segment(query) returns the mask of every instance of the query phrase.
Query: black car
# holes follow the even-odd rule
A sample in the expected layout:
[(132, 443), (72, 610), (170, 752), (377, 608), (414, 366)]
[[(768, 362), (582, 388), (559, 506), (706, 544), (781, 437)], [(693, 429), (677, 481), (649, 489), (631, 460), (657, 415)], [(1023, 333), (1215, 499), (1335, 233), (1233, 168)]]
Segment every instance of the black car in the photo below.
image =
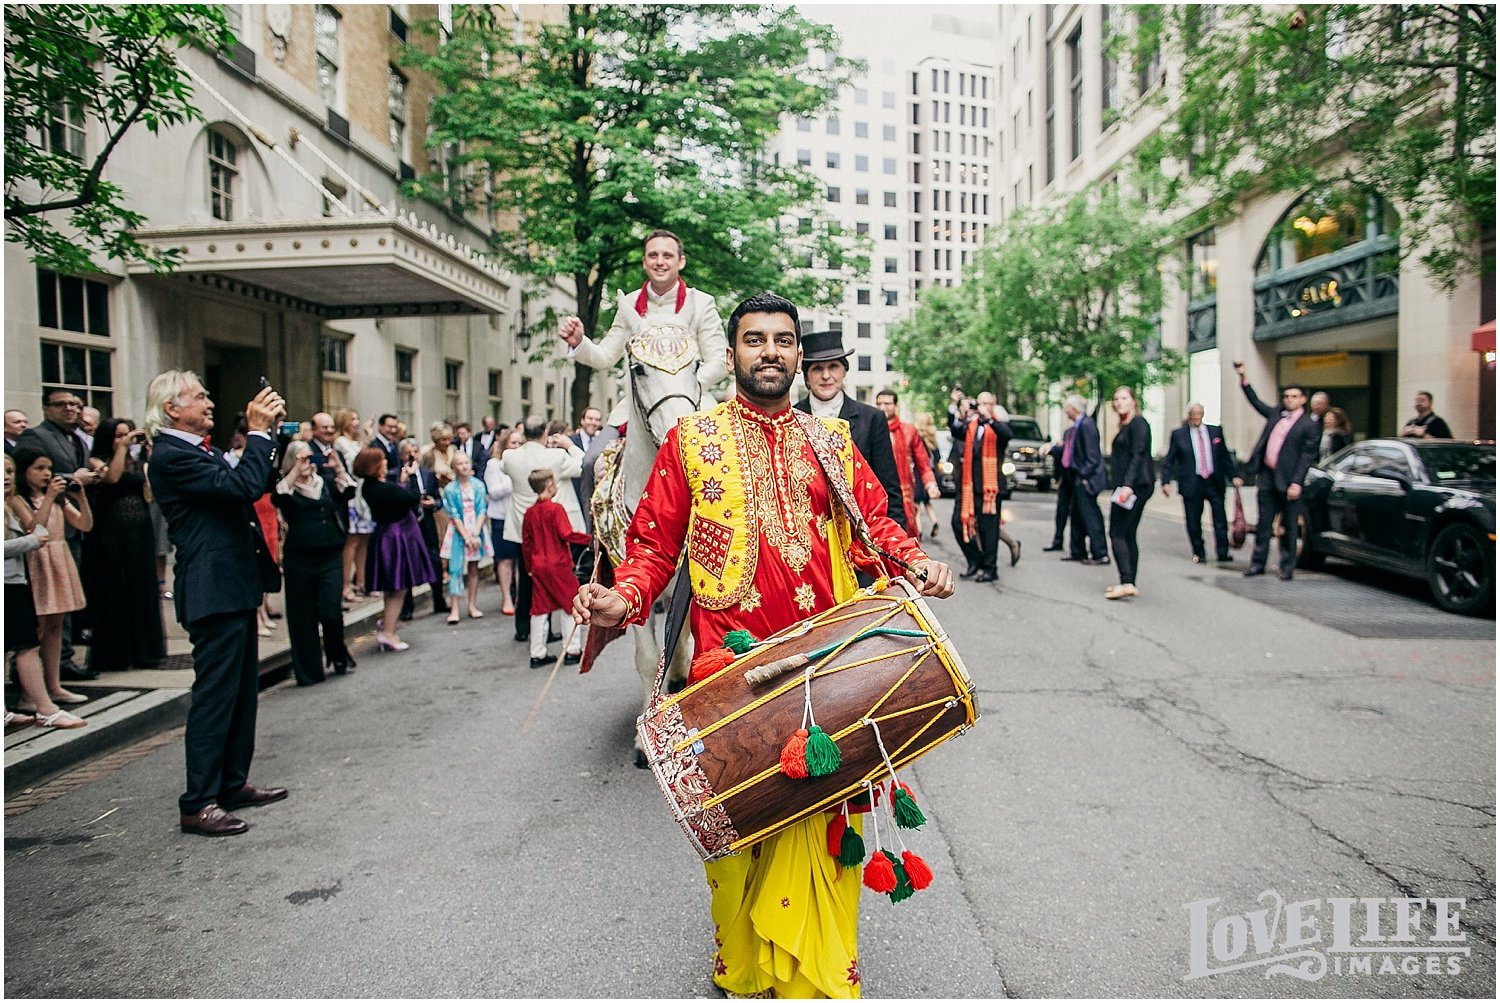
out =
[[(948, 459), (952, 445), (952, 436), (949, 431), (942, 429), (937, 431), (938, 447), (938, 457), (934, 470), (941, 496), (952, 497), (957, 493), (957, 477), (960, 469)], [(1001, 463), (1001, 472), (1007, 480), (1001, 498), (1009, 498), (1015, 491), (1017, 480), (1015, 464), (1008, 459)]]
[(1436, 604), (1446, 611), (1471, 615), (1484, 613), (1493, 605), (1495, 569), (1495, 451), (1493, 442), (1426, 441), (1406, 439), (1372, 439), (1346, 447), (1310, 470), (1305, 485), (1307, 535), (1299, 557), (1303, 567), (1318, 568), (1329, 555), (1426, 581)]

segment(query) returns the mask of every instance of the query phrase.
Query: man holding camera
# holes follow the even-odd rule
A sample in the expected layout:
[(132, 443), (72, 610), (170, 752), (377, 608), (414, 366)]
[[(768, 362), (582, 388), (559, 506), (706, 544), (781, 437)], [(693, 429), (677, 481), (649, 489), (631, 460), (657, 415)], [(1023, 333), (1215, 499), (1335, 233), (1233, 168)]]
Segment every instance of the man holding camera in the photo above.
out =
[(249, 824), (229, 813), (237, 808), (269, 804), (287, 797), (286, 788), (261, 788), (249, 782), (248, 772), (253, 755), (259, 680), (257, 614), (263, 592), (273, 590), (277, 573), (251, 506), (270, 484), (274, 424), (286, 411), (277, 392), (265, 385), (246, 406), (247, 442), (238, 466), (231, 468), (207, 439), (214, 425), (214, 405), (196, 373), (174, 370), (157, 375), (148, 386), (145, 428), (154, 442), (148, 480), (168, 525), (169, 536), (176, 549), (175, 605), (193, 647), (194, 680), (185, 736), (187, 786), (179, 801), (181, 831), (207, 836), (232, 836), (246, 831)]
[[(92, 486), (98, 479), (102, 461), (88, 459), (88, 449), (80, 432), (84, 403), (74, 392), (62, 389), (48, 389), (43, 392), (44, 420), (38, 425), (21, 432), (16, 441), (16, 448), (30, 448), (43, 453), (52, 459), (54, 471), (82, 487)], [(72, 614), (64, 618), (60, 659), (61, 679), (66, 682), (94, 679), (98, 674), (76, 664), (72, 643)], [(82, 573), (82, 534), (69, 524), (66, 529), (66, 542), (76, 565)]]

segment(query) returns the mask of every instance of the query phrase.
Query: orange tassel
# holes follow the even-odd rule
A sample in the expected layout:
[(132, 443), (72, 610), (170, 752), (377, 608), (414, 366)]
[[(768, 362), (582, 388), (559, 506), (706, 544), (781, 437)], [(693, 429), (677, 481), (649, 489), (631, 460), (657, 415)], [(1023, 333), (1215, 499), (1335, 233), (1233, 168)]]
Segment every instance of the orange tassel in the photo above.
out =
[(837, 858), (841, 855), (842, 839), (847, 826), (847, 820), (841, 811), (834, 815), (828, 824), (827, 831), (827, 846), (830, 856)]
[(780, 768), (785, 775), (794, 779), (802, 779), (808, 776), (805, 752), (809, 730), (799, 728), (786, 742), (780, 756)]
[(922, 858), (911, 851), (907, 850), (902, 853), (902, 862), (907, 874), (908, 879), (914, 890), (922, 890), (928, 887), (933, 879), (933, 874), (930, 868)]
[(726, 667), (734, 661), (736, 657), (733, 652), (726, 648), (719, 647), (705, 651), (694, 658), (690, 666), (688, 681), (693, 684), (705, 679)]
[(863, 873), (863, 882), (865, 886), (878, 893), (887, 894), (895, 890), (897, 886), (897, 880), (893, 866), (890, 860), (884, 853), (876, 852), (867, 863)]

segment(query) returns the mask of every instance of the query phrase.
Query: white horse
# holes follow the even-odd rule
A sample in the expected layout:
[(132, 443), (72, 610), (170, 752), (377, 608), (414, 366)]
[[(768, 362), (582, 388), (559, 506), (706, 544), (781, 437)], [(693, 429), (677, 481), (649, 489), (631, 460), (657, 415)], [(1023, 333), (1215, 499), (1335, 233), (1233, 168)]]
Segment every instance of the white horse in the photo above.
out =
[[(629, 367), (630, 409), (625, 442), (617, 458), (618, 468), (597, 480), (592, 503), (596, 537), (616, 564), (625, 551), (624, 532), (649, 479), (661, 443), (680, 418), (700, 408), (697, 345), (673, 329), (651, 329), (634, 336), (625, 356)], [(642, 709), (650, 703), (664, 639), (658, 637), (657, 616), (644, 625), (626, 628), (634, 649), (635, 664), (642, 683)], [(685, 622), (666, 676), (672, 685), (685, 681), (692, 654), (689, 626)], [(636, 737), (636, 766), (646, 768), (646, 757)], [(672, 582), (660, 598), (665, 607), (671, 604)], [(609, 462), (609, 451), (617, 447), (612, 443), (606, 447), (605, 462)]]

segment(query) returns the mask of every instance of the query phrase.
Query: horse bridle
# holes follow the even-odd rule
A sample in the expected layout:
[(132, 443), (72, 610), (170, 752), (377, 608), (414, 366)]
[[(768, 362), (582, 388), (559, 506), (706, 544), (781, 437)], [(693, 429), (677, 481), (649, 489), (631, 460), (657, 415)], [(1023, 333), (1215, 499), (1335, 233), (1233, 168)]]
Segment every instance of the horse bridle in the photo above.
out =
[[(643, 375), (646, 364), (637, 360), (630, 364), (631, 379), (630, 383), (632, 396), (637, 410), (642, 413), (646, 426), (645, 431), (659, 449), (661, 442), (651, 430), (650, 419), (656, 410), (670, 400), (681, 399), (687, 402), (690, 410), (698, 410), (699, 398), (682, 393), (674, 393), (663, 396), (648, 408), (640, 396), (640, 385), (643, 381), (635, 378)], [(702, 360), (693, 362), (693, 371), (695, 376)]]

